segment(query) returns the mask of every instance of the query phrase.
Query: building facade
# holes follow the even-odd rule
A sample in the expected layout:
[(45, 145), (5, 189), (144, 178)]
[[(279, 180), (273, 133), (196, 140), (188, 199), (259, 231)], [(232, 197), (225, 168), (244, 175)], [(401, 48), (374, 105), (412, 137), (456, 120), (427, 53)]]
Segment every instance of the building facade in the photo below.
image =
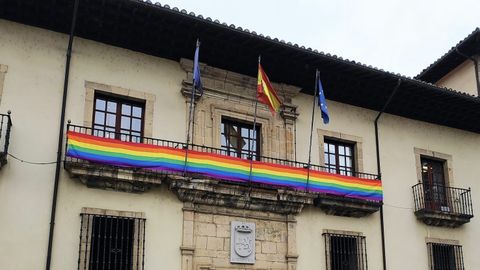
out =
[[(0, 189), (0, 269), (38, 269), (50, 264), (50, 269), (170, 269), (195, 270), (218, 269), (475, 269), (480, 263), (476, 247), (480, 237), (480, 223), (472, 214), (478, 209), (480, 130), (479, 97), (441, 88), (448, 85), (475, 94), (475, 68), (469, 63), (438, 62), (428, 70), (445, 74), (428, 84), (429, 79), (411, 79), (276, 40), (161, 5), (127, 0), (92, 2), (80, 0), (76, 9), (73, 1), (45, 3), (25, 1), (4, 1), (0, 17), (0, 111), (2, 115)], [(334, 178), (381, 183), (384, 200), (378, 201), (343, 195), (248, 182), (166, 170), (117, 166), (68, 155), (67, 151), (77, 135), (86, 144), (105, 143), (105, 147), (114, 147), (114, 143), (131, 142), (126, 149), (134, 152), (133, 145), (184, 152), (192, 86), (192, 59), (196, 36), (202, 40), (200, 61), (204, 93), (196, 98), (191, 155), (229, 156), (235, 162), (249, 159), (249, 149), (254, 149), (253, 159), (283, 170), (307, 170), (315, 67), (320, 69), (330, 112), (330, 124), (323, 124), (318, 109), (315, 117), (311, 157), (314, 171)], [(256, 134), (253, 129), (256, 88), (256, 54), (262, 54), (262, 62), (284, 104), (281, 113), (273, 114), (261, 103), (258, 108)], [(73, 40), (72, 51), (68, 54), (69, 32)], [(61, 162), (55, 162), (60, 144)], [(58, 185), (55, 189), (57, 165), (59, 169)], [(52, 230), (51, 211), (56, 211)], [(65, 101), (64, 118), (61, 105), (63, 97)]]

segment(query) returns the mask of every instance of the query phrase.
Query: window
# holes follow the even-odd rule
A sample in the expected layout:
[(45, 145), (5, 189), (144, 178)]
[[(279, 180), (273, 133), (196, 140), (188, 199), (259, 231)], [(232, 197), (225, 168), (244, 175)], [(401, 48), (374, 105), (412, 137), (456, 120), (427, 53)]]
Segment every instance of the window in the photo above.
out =
[(422, 180), (424, 188), (425, 207), (429, 209), (437, 210), (441, 210), (442, 208), (447, 206), (446, 185), (445, 176), (444, 171), (445, 161), (438, 160), (424, 157), (421, 157), (421, 166)]
[(81, 217), (80, 249), (79, 254), (78, 269), (87, 269), (91, 270), (106, 269), (123, 269), (136, 270), (143, 269), (144, 255), (145, 225), (145, 220), (141, 218), (124, 217), (92, 214), (87, 214), (83, 213)]
[(464, 268), (462, 247), (459, 245), (444, 244), (436, 243), (427, 243), (428, 250), (430, 258), (430, 270), (463, 270)]
[(366, 242), (364, 236), (356, 235), (350, 235), (330, 233), (324, 233), (325, 242), (326, 262), (326, 270), (364, 270), (368, 269), (367, 265)]
[(144, 116), (144, 103), (110, 96), (97, 93), (95, 96), (93, 120), (94, 135), (109, 138), (118, 139), (124, 141), (141, 142), (141, 136), (143, 136)]
[(326, 139), (324, 142), (324, 155), (325, 165), (330, 173), (352, 176), (355, 172), (354, 161), (354, 144), (334, 140)]
[(248, 159), (251, 151), (254, 159), (259, 161), (260, 151), (260, 125), (256, 125), (256, 132), (253, 131), (253, 123), (244, 122), (240, 122), (225, 118), (222, 118), (221, 127), (221, 149), (225, 151), (226, 155)]

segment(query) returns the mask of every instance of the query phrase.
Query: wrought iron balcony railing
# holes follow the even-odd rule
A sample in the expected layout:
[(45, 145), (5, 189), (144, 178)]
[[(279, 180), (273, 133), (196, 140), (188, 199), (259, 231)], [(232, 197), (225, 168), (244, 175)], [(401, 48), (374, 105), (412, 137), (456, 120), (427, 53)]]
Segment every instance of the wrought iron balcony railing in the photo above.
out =
[(457, 188), (440, 185), (424, 183), (418, 183), (412, 187), (413, 191), (415, 208), (414, 210), (417, 217), (429, 225), (446, 226), (455, 227), (468, 222), (473, 216), (473, 207), (470, 189)]
[[(121, 170), (132, 170), (136, 176), (140, 175), (152, 183), (159, 179), (158, 175), (180, 175), (187, 174), (194, 177), (198, 175), (219, 180), (225, 180), (239, 184), (254, 183), (261, 186), (290, 188), (328, 195), (338, 198), (344, 197), (351, 203), (357, 199), (373, 203), (371, 211), (376, 211), (382, 198), (381, 182), (376, 175), (362, 172), (342, 172), (338, 174), (332, 173), (329, 168), (317, 165), (312, 165), (302, 162), (263, 156), (259, 156), (252, 164), (254, 173), (248, 177), (248, 161), (235, 157), (229, 157), (227, 150), (199, 145), (189, 145), (187, 152), (185, 143), (181, 142), (122, 134), (70, 124), (66, 125), (68, 129), (65, 162), (65, 168), (72, 174), (82, 177), (77, 169), (84, 165), (83, 170), (98, 178), (99, 174), (93, 172), (93, 165), (103, 167), (99, 170), (103, 172), (116, 167)], [(112, 178), (125, 175), (114, 172), (107, 177)], [(185, 155), (189, 158), (188, 163), (184, 163)], [(307, 173), (309, 169), (310, 181)]]
[(9, 111), (8, 114), (0, 114), (0, 167), (6, 164), (6, 158), (8, 154), (8, 150), (10, 141), (10, 135), (12, 124), (11, 116)]

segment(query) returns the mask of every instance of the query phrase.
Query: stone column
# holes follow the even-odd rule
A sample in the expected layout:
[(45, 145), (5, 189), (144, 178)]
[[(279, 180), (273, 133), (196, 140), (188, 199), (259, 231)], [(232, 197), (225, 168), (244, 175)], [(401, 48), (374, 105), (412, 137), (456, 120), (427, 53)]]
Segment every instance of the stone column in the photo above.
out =
[(296, 241), (296, 230), (297, 222), (295, 216), (296, 215), (287, 215), (287, 256), (286, 254), (287, 268), (289, 270), (296, 270), (297, 268), (297, 261), (298, 257)]
[(182, 270), (193, 270), (193, 256), (195, 248), (194, 245), (194, 208), (193, 204), (189, 202), (185, 202), (183, 209), (183, 229), (182, 242), (182, 246), (180, 247), (182, 260), (181, 267)]

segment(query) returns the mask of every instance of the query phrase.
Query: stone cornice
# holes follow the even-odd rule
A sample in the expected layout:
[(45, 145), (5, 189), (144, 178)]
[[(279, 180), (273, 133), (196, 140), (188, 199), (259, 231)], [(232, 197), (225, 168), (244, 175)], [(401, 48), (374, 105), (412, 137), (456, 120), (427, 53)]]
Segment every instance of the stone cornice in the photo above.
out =
[(305, 204), (313, 204), (314, 197), (310, 194), (302, 192), (290, 190), (261, 187), (250, 187), (246, 185), (231, 184), (214, 180), (204, 179), (192, 179), (180, 177), (170, 177), (166, 180), (169, 181), (170, 188), (178, 197), (181, 201), (196, 204), (224, 207), (249, 210), (270, 212), (280, 214), (299, 214)]

